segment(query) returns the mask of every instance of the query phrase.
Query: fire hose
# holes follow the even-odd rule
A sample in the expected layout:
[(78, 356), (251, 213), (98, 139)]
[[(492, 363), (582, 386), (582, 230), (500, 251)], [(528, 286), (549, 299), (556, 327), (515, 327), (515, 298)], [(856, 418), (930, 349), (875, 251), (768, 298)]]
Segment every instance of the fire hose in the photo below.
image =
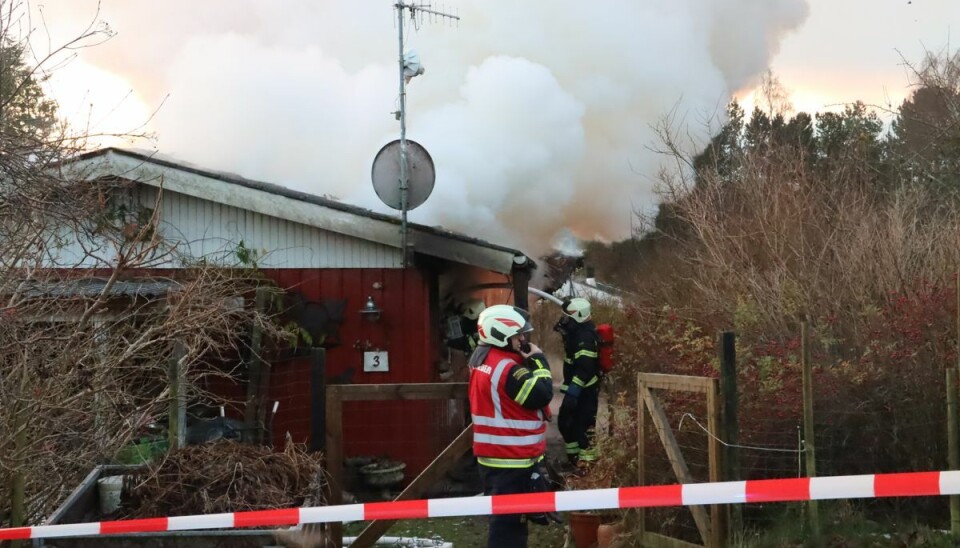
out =
[[(463, 292), (469, 292), (487, 289), (514, 289), (511, 283), (489, 283), (487, 284), (481, 284), (472, 286), (464, 289)], [(528, 292), (544, 299), (546, 299), (560, 306), (563, 302), (563, 300), (551, 294), (536, 288), (529, 287)]]

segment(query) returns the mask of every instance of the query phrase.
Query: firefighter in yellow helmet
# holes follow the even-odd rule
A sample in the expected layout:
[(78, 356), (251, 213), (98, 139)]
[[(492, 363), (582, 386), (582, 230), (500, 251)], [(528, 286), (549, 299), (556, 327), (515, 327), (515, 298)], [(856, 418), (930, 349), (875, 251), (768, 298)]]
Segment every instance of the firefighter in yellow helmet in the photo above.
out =
[(555, 328), (562, 335), (564, 347), (563, 383), (560, 388), (564, 395), (558, 418), (558, 427), (564, 439), (567, 456), (571, 463), (596, 461), (596, 453), (592, 446), (592, 438), (598, 410), (600, 371), (598, 357), (598, 337), (596, 327), (591, 317), (591, 306), (589, 300), (582, 298), (571, 298), (562, 303), (563, 315)]

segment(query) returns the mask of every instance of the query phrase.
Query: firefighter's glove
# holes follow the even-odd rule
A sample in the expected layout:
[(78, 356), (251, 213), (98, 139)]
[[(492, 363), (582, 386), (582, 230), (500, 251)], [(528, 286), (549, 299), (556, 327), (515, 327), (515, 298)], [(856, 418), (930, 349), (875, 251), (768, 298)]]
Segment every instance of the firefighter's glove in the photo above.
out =
[(566, 336), (571, 320), (569, 316), (563, 315), (557, 322), (553, 327), (554, 331), (559, 332), (562, 336)]
[[(530, 478), (529, 493), (539, 493), (546, 492), (550, 490), (549, 482), (542, 467), (536, 466), (533, 471)], [(560, 523), (563, 521), (554, 513), (532, 513), (526, 515), (527, 520), (532, 523), (539, 525), (548, 525), (552, 522)]]

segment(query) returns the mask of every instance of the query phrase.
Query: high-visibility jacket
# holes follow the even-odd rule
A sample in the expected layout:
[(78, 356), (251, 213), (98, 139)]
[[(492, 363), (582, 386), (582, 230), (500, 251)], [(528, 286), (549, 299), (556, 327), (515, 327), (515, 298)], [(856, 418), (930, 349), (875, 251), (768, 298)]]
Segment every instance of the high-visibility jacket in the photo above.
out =
[(492, 346), (482, 363), (471, 368), (469, 396), (474, 432), (474, 453), (479, 463), (486, 466), (504, 468), (518, 468), (531, 466), (542, 458), (546, 449), (546, 419), (543, 408), (547, 406), (552, 395), (552, 381), (545, 357), (541, 354), (534, 355), (524, 362), (520, 355)]

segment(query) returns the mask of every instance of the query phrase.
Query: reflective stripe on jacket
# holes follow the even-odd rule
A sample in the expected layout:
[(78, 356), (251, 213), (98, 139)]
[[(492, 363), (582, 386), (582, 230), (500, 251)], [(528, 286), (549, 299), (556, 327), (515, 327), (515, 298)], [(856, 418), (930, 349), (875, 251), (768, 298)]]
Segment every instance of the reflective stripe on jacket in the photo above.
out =
[(546, 424), (542, 411), (525, 408), (508, 395), (505, 388), (510, 370), (519, 363), (518, 356), (498, 348), (492, 348), (482, 364), (471, 369), (469, 395), (474, 431), (474, 453), (482, 465), (500, 467), (514, 467), (529, 466), (543, 455), (546, 449)]

